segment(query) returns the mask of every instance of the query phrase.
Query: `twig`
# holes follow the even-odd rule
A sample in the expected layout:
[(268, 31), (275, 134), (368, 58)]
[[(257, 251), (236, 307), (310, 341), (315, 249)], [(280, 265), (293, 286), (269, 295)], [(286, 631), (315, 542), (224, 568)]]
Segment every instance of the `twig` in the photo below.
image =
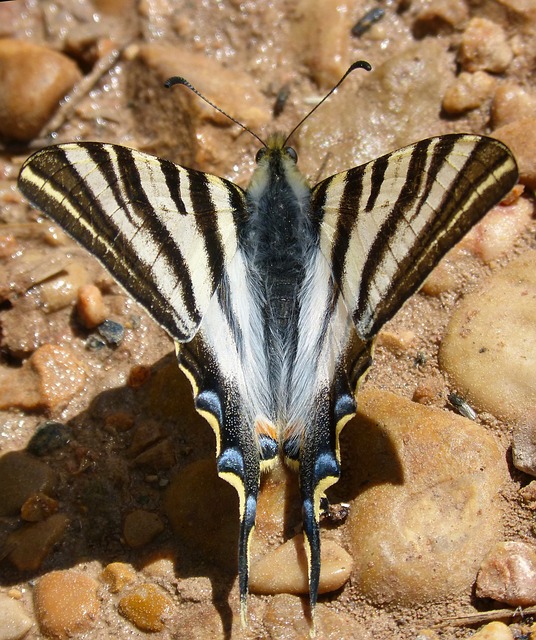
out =
[(515, 609), (498, 609), (485, 612), (445, 619), (438, 622), (433, 625), (434, 629), (448, 626), (468, 626), (494, 620), (500, 620), (526, 616), (536, 614), (536, 606), (532, 606), (525, 608), (519, 607)]

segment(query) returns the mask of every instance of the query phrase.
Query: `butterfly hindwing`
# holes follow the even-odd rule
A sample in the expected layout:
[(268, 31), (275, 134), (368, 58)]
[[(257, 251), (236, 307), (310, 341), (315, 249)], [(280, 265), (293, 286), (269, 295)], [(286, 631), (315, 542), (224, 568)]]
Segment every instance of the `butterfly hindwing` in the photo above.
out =
[(121, 146), (97, 143), (74, 143), (49, 147), (35, 154), (24, 164), (19, 181), (20, 189), (34, 205), (45, 211), (102, 263), (128, 292), (178, 341), (188, 341), (194, 336), (224, 271), (237, 250), (237, 230), (245, 215), (244, 193), (239, 187), (223, 179), (179, 166), (171, 162)]

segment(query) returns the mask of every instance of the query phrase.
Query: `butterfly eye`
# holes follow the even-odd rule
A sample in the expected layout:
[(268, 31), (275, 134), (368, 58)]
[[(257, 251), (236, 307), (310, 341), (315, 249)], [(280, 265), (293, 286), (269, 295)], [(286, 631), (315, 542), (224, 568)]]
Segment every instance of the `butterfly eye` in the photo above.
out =
[(285, 147), (285, 151), (288, 156), (296, 163), (298, 158), (297, 153), (295, 149), (291, 147)]
[(258, 164), (266, 154), (266, 148), (260, 148), (257, 152), (255, 158), (255, 162)]

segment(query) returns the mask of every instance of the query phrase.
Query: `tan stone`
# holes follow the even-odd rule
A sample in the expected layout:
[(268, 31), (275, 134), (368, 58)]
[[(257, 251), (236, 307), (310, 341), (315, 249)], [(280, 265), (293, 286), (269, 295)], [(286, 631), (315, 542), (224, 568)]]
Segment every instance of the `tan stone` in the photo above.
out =
[(68, 518), (63, 514), (55, 514), (45, 520), (26, 525), (10, 534), (6, 539), (5, 548), (11, 550), (7, 558), (21, 571), (36, 571), (55, 546), (61, 539), (69, 522)]
[(54, 471), (44, 463), (20, 451), (11, 451), (0, 457), (0, 516), (11, 516), (18, 515), (21, 508), (28, 499), (37, 494), (42, 493), (47, 494), (53, 492), (57, 482), (57, 477)]
[(97, 595), (98, 583), (90, 577), (74, 570), (49, 572), (39, 580), (34, 591), (34, 597), (35, 609), (41, 631), (46, 635), (57, 640), (66, 640), (77, 634), (89, 631), (94, 626), (100, 610), (100, 604)]
[(101, 577), (104, 582), (109, 585), (109, 588), (112, 593), (117, 593), (121, 591), (135, 580), (136, 576), (136, 572), (130, 565), (120, 562), (114, 562), (107, 565), (102, 572)]
[(508, 626), (501, 622), (495, 621), (488, 624), (471, 636), (471, 640), (514, 640), (514, 637)]
[(85, 284), (78, 289), (77, 296), (77, 310), (78, 318), (82, 325), (89, 329), (93, 329), (104, 321), (107, 316), (107, 311), (100, 288), (93, 284)]
[[(252, 593), (269, 594), (281, 593), (300, 594), (307, 594), (309, 591), (307, 569), (307, 560), (305, 551), (303, 535), (299, 534), (265, 555), (251, 566), (250, 573), (250, 589)], [(349, 578), (352, 572), (353, 565), (352, 560), (348, 553), (333, 540), (328, 539), (322, 541), (321, 550), (321, 569), (319, 585), (319, 593), (327, 593), (341, 588)]]
[(471, 72), (482, 70), (498, 73), (504, 72), (512, 60), (513, 53), (507, 41), (505, 32), (500, 25), (485, 18), (475, 17), (470, 20), (463, 34), (459, 55), (461, 63), (464, 69)]
[(536, 390), (534, 386), (534, 372), (536, 368), (536, 353), (534, 349), (536, 342), (536, 252), (531, 251), (518, 258), (502, 269), (497, 271), (483, 284), (482, 288), (464, 298), (451, 317), (439, 353), (440, 365), (449, 375), (457, 391), (476, 409), (489, 412), (498, 417), (511, 422), (525, 420), (532, 412), (536, 403)]
[(47, 122), (58, 106), (59, 102), (82, 76), (75, 63), (64, 55), (48, 48), (25, 41), (0, 38), (0, 136), (6, 139), (25, 141), (29, 140), (38, 134)]
[(536, 189), (536, 157), (532, 150), (536, 147), (536, 117), (520, 119), (505, 125), (493, 131), (492, 135), (503, 142), (510, 148), (514, 155), (518, 164), (520, 175), (520, 182), (528, 186), (533, 190)]
[(500, 514), (495, 501), (498, 490), (507, 477), (504, 455), (493, 439), (482, 427), (467, 419), (441, 409), (425, 407), (387, 392), (366, 388), (358, 396), (358, 416), (344, 429), (341, 452), (343, 465), (351, 466), (351, 484), (340, 497), (351, 502), (348, 530), (352, 544), (351, 553), (355, 563), (354, 582), (365, 596), (378, 603), (389, 602), (412, 604), (440, 599), (471, 586), (484, 556), (501, 535)]
[(148, 583), (137, 586), (131, 593), (122, 597), (119, 603), (119, 612), (137, 627), (143, 631), (156, 632), (164, 629), (166, 619), (171, 613), (173, 607), (173, 603), (167, 594), (154, 584)]
[(123, 527), (123, 535), (127, 544), (132, 548), (138, 548), (147, 544), (164, 530), (164, 524), (158, 514), (140, 509), (131, 512), (126, 516)]

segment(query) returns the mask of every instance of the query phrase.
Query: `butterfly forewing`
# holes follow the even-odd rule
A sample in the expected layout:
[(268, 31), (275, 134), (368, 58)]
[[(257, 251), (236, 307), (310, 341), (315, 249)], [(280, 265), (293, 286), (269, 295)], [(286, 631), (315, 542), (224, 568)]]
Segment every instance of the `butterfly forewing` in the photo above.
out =
[(509, 150), (500, 142), (489, 138), (453, 134), (425, 140), (397, 151), (367, 164), (333, 176), (319, 183), (313, 192), (312, 207), (320, 222), (322, 251), (332, 266), (334, 277), (353, 316), (359, 335), (364, 339), (373, 337), (385, 322), (393, 316), (407, 298), (420, 287), (423, 281), (444, 254), (495, 204), (504, 196), (517, 180), (517, 168)]
[(189, 341), (195, 334), (224, 271), (237, 250), (237, 230), (245, 216), (244, 193), (239, 187), (218, 177), (184, 168), (167, 161), (120, 146), (96, 143), (77, 143), (47, 148), (31, 157), (22, 168), (18, 186), (34, 205), (43, 210), (92, 253), (174, 338), (180, 341)]

